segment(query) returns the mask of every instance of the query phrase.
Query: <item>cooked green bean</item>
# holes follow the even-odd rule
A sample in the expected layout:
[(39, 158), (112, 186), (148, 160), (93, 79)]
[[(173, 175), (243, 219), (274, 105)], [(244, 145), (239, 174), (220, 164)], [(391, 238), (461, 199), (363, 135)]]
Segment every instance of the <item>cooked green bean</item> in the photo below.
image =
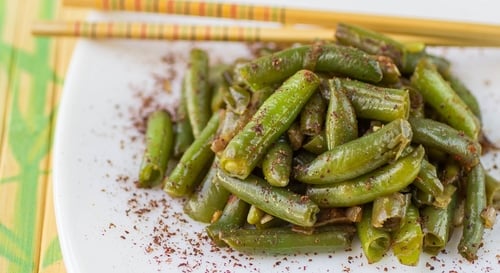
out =
[(405, 45), (391, 38), (380, 33), (357, 26), (339, 23), (336, 30), (335, 37), (340, 43), (358, 48), (370, 54), (386, 56), (391, 58), (397, 65), (400, 71), (406, 74), (412, 73), (417, 61), (426, 55), (425, 51), (425, 45), (418, 43), (411, 46)]
[(413, 203), (419, 207), (428, 206), (433, 205), (434, 200), (435, 200), (433, 195), (429, 193), (423, 191), (415, 187), (415, 188), (412, 189), (412, 197)]
[(305, 138), (304, 134), (300, 128), (300, 124), (298, 121), (294, 121), (289, 127), (286, 132), (288, 137), (289, 142), (293, 151), (300, 149)]
[(309, 99), (309, 100), (305, 105), (300, 114), (300, 128), (303, 134), (311, 136), (317, 135), (322, 131), (323, 127), (324, 121), (327, 105), (325, 100), (319, 92), (315, 92)]
[(372, 226), (371, 222), (372, 212), (372, 208), (371, 204), (363, 206), (363, 213), (362, 218), (360, 222), (356, 223), (357, 233), (364, 253), (369, 263), (373, 263), (378, 261), (382, 259), (382, 258), (389, 249), (391, 241), (390, 233), (381, 229), (376, 228)]
[(269, 97), (252, 117), (246, 125), (229, 143), (222, 153), (220, 157), (221, 168), (234, 176), (242, 178), (247, 177), (258, 163), (268, 149), (288, 128), (298, 115), (303, 106), (319, 85), (319, 78), (312, 72), (305, 70), (301, 70), (284, 82), (282, 86)]
[(208, 56), (205, 51), (198, 49), (193, 49), (190, 53), (189, 64), (189, 68), (185, 74), (184, 81), (186, 100), (188, 115), (191, 124), (193, 135), (197, 138), (210, 119), (211, 113), (211, 101), (210, 86), (208, 82)]
[(500, 209), (500, 182), (493, 177), (488, 173), (486, 173), (485, 179), (486, 195), (487, 201), (487, 205), (490, 205), (496, 208), (496, 209)]
[(470, 109), (463, 101), (443, 78), (436, 69), (435, 65), (423, 58), (418, 64), (414, 73), (411, 79), (412, 85), (418, 89), (427, 103), (433, 107), (433, 109), (439, 113), (441, 118), (448, 124), (454, 128), (463, 132), (476, 141), (480, 130), (480, 123), (476, 116), (472, 113)]
[(480, 121), (481, 119), (481, 112), (479, 104), (476, 98), (473, 94), (465, 85), (460, 79), (452, 75), (447, 74), (449, 75), (443, 75), (448, 82), (449, 82), (450, 86), (474, 114)]
[(312, 137), (304, 144), (303, 143), (302, 148), (312, 153), (316, 154), (320, 154), (325, 152), (328, 150), (326, 140), (325, 132), (323, 131), (319, 133), (319, 134)]
[(224, 104), (223, 95), (227, 90), (228, 84), (224, 78), (223, 73), (229, 69), (229, 65), (225, 64), (218, 64), (209, 68), (209, 83), (211, 87), (211, 108), (212, 112), (216, 112), (223, 108)]
[(415, 205), (410, 204), (407, 209), (403, 223), (400, 229), (397, 230), (393, 235), (393, 242), (392, 246), (394, 254), (398, 259), (401, 264), (412, 266), (417, 266), (423, 245), (423, 238), (424, 236), (420, 222), (419, 211)]
[(255, 224), (260, 222), (262, 218), (266, 213), (257, 207), (253, 205), (251, 205), (247, 216), (247, 223), (254, 225)]
[(251, 100), (251, 95), (249, 91), (242, 87), (235, 85), (228, 87), (223, 94), (223, 99), (226, 105), (227, 109), (231, 110), (237, 114), (243, 114)]
[(333, 224), (348, 224), (360, 222), (362, 217), (362, 206), (352, 206), (354, 207), (342, 208), (322, 208), (317, 215), (317, 221), (314, 226), (315, 227)]
[(226, 243), (220, 239), (220, 233), (224, 230), (230, 230), (237, 229), (243, 226), (246, 220), (250, 205), (232, 194), (228, 200), (226, 206), (225, 206), (221, 216), (209, 225), (206, 228), (207, 233), (214, 243), (218, 246), (226, 246)]
[[(435, 197), (435, 196), (440, 195), (443, 191), (443, 185), (437, 176), (437, 172), (435, 167), (428, 161), (424, 158), (422, 161), (421, 166), (419, 173), (415, 179), (412, 184), (416, 187), (422, 191)], [(411, 146), (407, 146), (401, 155), (404, 156), (412, 152), (415, 149)]]
[(351, 102), (347, 97), (344, 92), (338, 89), (339, 86), (335, 80), (330, 80), (324, 88), (328, 88), (330, 92), (328, 108), (326, 118), (325, 129), (326, 141), (328, 150), (332, 150), (336, 146), (340, 145), (355, 139), (358, 137), (358, 131), (357, 120), (354, 108)]
[(412, 87), (404, 87), (408, 90), (410, 98), (410, 111), (409, 116), (412, 117), (419, 118), (423, 118), (424, 116), (424, 101), (422, 96), (419, 91)]
[(392, 58), (385, 56), (380, 55), (376, 56), (372, 57), (379, 62), (383, 76), (383, 80), (379, 83), (384, 84), (392, 84), (399, 83), (401, 74), (396, 64), (394, 63)]
[(234, 249), (249, 254), (290, 254), (316, 252), (325, 252), (329, 253), (339, 249), (347, 249), (351, 244), (352, 239), (355, 233), (355, 229), (351, 226), (327, 226), (315, 229), (313, 234), (309, 235), (295, 232), (288, 228), (254, 229), (238, 229), (223, 231), (221, 233), (221, 239)]
[(222, 211), (226, 203), (230, 193), (216, 182), (218, 167), (217, 162), (214, 162), (206, 175), (203, 179), (200, 185), (200, 188), (191, 195), (184, 206), (184, 212), (193, 219), (200, 222), (209, 223), (216, 211)]
[(447, 185), (444, 189), (442, 193), (436, 196), (434, 196), (433, 206), (440, 208), (444, 208), (448, 206), (449, 203), (453, 197), (454, 194), (457, 189), (454, 185)]
[(174, 148), (174, 156), (177, 158), (181, 157), (183, 153), (187, 150), (194, 140), (191, 124), (189, 119), (188, 114), (186, 103), (186, 93), (184, 84), (182, 84), (181, 92), (181, 96), (177, 110), (177, 120), (174, 127), (175, 131)]
[(441, 180), (444, 185), (452, 184), (456, 184), (462, 176), (461, 171), (462, 171), (460, 166), (456, 161), (452, 160), (448, 160), (445, 164), (441, 175)]
[(396, 158), (411, 140), (412, 134), (409, 123), (406, 120), (398, 119), (386, 125), (375, 132), (338, 146), (320, 155), (312, 162), (304, 167), (295, 169), (295, 178), (302, 182), (310, 184), (325, 184), (339, 182), (345, 180), (354, 178), (371, 171)]
[(195, 188), (202, 178), (204, 171), (212, 161), (214, 154), (210, 147), (211, 143), (214, 138), (219, 122), (219, 116), (216, 112), (211, 118), (209, 122), (198, 137), (183, 155), (175, 168), (174, 168), (169, 176), (165, 178), (164, 190), (170, 195), (176, 197), (185, 196), (191, 192)]
[(484, 223), (481, 218), (481, 214), (486, 207), (485, 175), (484, 169), (481, 164), (477, 164), (470, 172), (467, 176), (465, 206), (463, 225), (463, 233), (457, 249), (461, 255), (468, 260), (472, 261), (477, 259), (477, 250), (481, 247), (484, 229)]
[(410, 195), (406, 194), (403, 194), (399, 192), (396, 192), (391, 194), (378, 197), (373, 202), (371, 222), (373, 227), (377, 228), (381, 228), (387, 231), (393, 231), (399, 229), (400, 226), (405, 216), (407, 207), (411, 201), (410, 199)]
[(258, 229), (268, 229), (278, 227), (289, 226), (289, 223), (285, 221), (280, 218), (273, 216), (269, 214), (264, 214), (262, 218), (261, 218), (259, 222), (255, 223), (255, 228)]
[(227, 145), (234, 136), (246, 125), (257, 110), (262, 104), (275, 90), (271, 88), (267, 88), (252, 94), (251, 101), (246, 110), (241, 116), (231, 111), (226, 111), (222, 120), (220, 129), (218, 131), (217, 135), (212, 144), (211, 148), (217, 155), (224, 150)]
[(160, 110), (151, 114), (148, 118), (146, 132), (146, 148), (143, 157), (139, 173), (139, 182), (138, 186), (142, 188), (148, 188), (156, 186), (162, 183), (165, 172), (167, 168), (167, 164), (171, 154), (173, 143), (173, 128), (170, 116), (167, 112)]
[(307, 196), (321, 207), (343, 207), (364, 204), (372, 201), (379, 197), (397, 192), (406, 187), (412, 182), (419, 172), (424, 153), (424, 149), (419, 147), (409, 155), (399, 159), (395, 162), (374, 171), (353, 179), (323, 186), (308, 187)]
[(466, 169), (470, 169), (479, 163), (481, 151), (481, 146), (476, 142), (459, 131), (447, 125), (434, 120), (418, 118), (409, 118), (413, 133), (413, 142), (421, 144), (427, 147), (441, 150), (452, 155), (454, 159), (461, 163)]
[(424, 251), (433, 255), (437, 255), (440, 251), (444, 249), (452, 232), (453, 226), (454, 211), (455, 211), (457, 199), (457, 194), (455, 193), (452, 198), (451, 201), (446, 208), (439, 208), (432, 206), (427, 206), (422, 210), (422, 214), (424, 235), (424, 240), (423, 247)]
[(359, 81), (336, 78), (332, 80), (333, 82), (334, 88), (342, 91), (347, 95), (353, 106), (357, 117), (378, 120), (388, 122), (398, 119), (407, 119), (409, 115), (410, 105), (410, 99), (409, 92), (405, 90), (380, 87)]
[(248, 176), (245, 180), (234, 178), (221, 171), (217, 174), (220, 178), (219, 183), (228, 190), (243, 200), (251, 204), (256, 206), (267, 213), (280, 218), (294, 224), (302, 226), (312, 226), (316, 220), (316, 214), (319, 210), (318, 206), (307, 198), (292, 192), (284, 188), (276, 187), (272, 187), (263, 179), (253, 175)]
[(289, 144), (285, 138), (282, 137), (275, 142), (267, 152), (262, 161), (262, 171), (266, 180), (270, 185), (278, 187), (284, 187), (288, 185), (292, 168), (293, 151)]
[(288, 49), (268, 55), (238, 66), (235, 69), (235, 73), (254, 90), (258, 90), (267, 85), (279, 83), (291, 76), (301, 69), (307, 69), (319, 72), (329, 72), (338, 73), (353, 78), (370, 82), (378, 82), (382, 80), (383, 76), (379, 63), (369, 55), (360, 50), (354, 48), (330, 44), (315, 46), (302, 46)]

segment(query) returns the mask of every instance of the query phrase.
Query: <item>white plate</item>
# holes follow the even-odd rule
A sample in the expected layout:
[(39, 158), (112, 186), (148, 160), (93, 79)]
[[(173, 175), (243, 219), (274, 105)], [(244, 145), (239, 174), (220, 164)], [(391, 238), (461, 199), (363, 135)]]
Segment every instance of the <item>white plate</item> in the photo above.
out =
[[(423, 254), (417, 268), (400, 265), (392, 253), (376, 264), (368, 265), (356, 240), (349, 252), (340, 251), (332, 254), (318, 254), (269, 257), (260, 256), (252, 257), (221, 249), (212, 248), (203, 231), (204, 226), (182, 215), (181, 200), (173, 200), (160, 190), (137, 190), (133, 183), (137, 175), (143, 147), (143, 138), (134, 125), (149, 111), (160, 105), (170, 109), (178, 97), (179, 77), (184, 70), (186, 58), (190, 48), (197, 46), (209, 51), (212, 62), (228, 62), (237, 57), (250, 55), (247, 46), (235, 43), (148, 42), (128, 41), (96, 41), (82, 40), (76, 48), (67, 78), (58, 117), (54, 151), (54, 187), (57, 221), (64, 259), (68, 272), (312, 272), (384, 272), (396, 269), (400, 272), (428, 271), (443, 272), (499, 272), (500, 236), (495, 236), (500, 230), (500, 225), (485, 233), (484, 245), (479, 252), (479, 260), (471, 264), (457, 254), (456, 247), (461, 231), (456, 230), (445, 254), (434, 257)], [(485, 131), (496, 144), (500, 146), (500, 133), (498, 119), (500, 115), (500, 77), (500, 50), (486, 49), (433, 49), (435, 53), (443, 54), (453, 62), (453, 69), (477, 95), (482, 107)], [(361, 8), (355, 6), (361, 1), (348, 2), (337, 7), (347, 10), (380, 11), (396, 14), (425, 15), (425, 7), (413, 12), (410, 7), (396, 11), (390, 3), (362, 1), (366, 5)], [(500, 173), (491, 166), (500, 164), (500, 160), (495, 154), (484, 157), (484, 165), (498, 178)], [(173, 94), (166, 94), (158, 84), (158, 75), (169, 78)], [(94, 14), (93, 18), (114, 20), (133, 17), (125, 14)], [(174, 21), (180, 17), (140, 16), (141, 20)], [(469, 18), (470, 12), (461, 13), (451, 11), (446, 18)], [(154, 105), (145, 106), (145, 98), (158, 98)], [(319, 5), (322, 1), (315, 1), (311, 5)], [(485, 9), (485, 15), (492, 11)]]

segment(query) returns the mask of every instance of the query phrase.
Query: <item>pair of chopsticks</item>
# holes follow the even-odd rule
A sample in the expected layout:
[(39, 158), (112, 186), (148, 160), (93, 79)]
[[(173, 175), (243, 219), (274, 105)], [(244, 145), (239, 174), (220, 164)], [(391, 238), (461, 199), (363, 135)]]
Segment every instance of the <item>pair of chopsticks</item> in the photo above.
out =
[[(110, 11), (114, 10), (131, 11), (210, 17), (273, 22), (281, 23), (283, 27), (274, 28), (270, 27), (254, 27), (199, 25), (167, 24), (158, 24), (131, 22), (111, 22), (107, 23), (75, 21), (71, 22), (39, 22), (34, 25), (32, 31), (34, 35), (51, 36), (66, 36), (96, 38), (166, 39), (171, 40), (249, 41), (300, 42), (309, 42), (316, 39), (325, 40), (334, 40), (334, 29), (336, 24), (340, 22), (357, 25), (384, 33), (403, 42), (423, 42), (429, 44), (438, 45), (479, 46), (500, 46), (500, 25), (485, 24), (374, 15), (335, 12), (331, 11), (309, 10), (272, 6), (252, 5), (245, 5), (204, 1), (174, 0), (64, 0), (64, 5), (69, 6), (91, 8)], [(313, 28), (297, 28), (296, 24), (304, 24), (317, 27)]]

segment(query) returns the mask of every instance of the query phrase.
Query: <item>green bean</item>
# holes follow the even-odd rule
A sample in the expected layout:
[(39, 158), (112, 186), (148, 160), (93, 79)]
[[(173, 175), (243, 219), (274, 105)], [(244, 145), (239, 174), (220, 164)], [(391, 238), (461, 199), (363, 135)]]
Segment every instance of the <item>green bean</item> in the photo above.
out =
[(484, 228), (491, 229), (492, 229), (496, 219), (496, 210), (495, 208), (491, 206), (487, 206), (481, 213), (480, 215), (482, 220), (484, 224)]
[(383, 80), (379, 83), (384, 84), (392, 84), (399, 83), (401, 74), (397, 66), (390, 57), (379, 55), (377, 56), (373, 56), (373, 58), (379, 62), (383, 76)]
[(317, 135), (321, 132), (324, 122), (325, 115), (327, 106), (326, 102), (320, 93), (321, 92), (315, 92), (309, 99), (309, 101), (305, 105), (300, 114), (300, 128), (303, 134), (311, 136)]
[(211, 145), (211, 149), (214, 153), (218, 154), (223, 151), (229, 142), (237, 133), (244, 125), (242, 121), (245, 119), (244, 116), (235, 113), (231, 111), (225, 110), (221, 110), (221, 121), (215, 137)]
[(457, 183), (461, 177), (461, 168), (459, 164), (456, 161), (452, 160), (448, 160), (445, 164), (441, 175), (441, 181), (442, 181), (444, 185), (453, 184), (457, 184)]
[(292, 165), (294, 170), (299, 168), (303, 168), (306, 165), (312, 162), (316, 157), (316, 155), (304, 149), (300, 149), (302, 150), (298, 150), (295, 154), (292, 161)]
[(358, 48), (370, 54), (387, 56), (391, 58), (398, 66), (401, 72), (408, 74), (412, 72), (416, 62), (423, 56), (425, 56), (425, 46), (421, 44), (415, 45), (411, 47), (403, 44), (391, 38), (380, 33), (356, 26), (340, 23), (338, 23), (335, 36), (340, 43)]
[(262, 218), (266, 213), (257, 207), (253, 205), (251, 205), (247, 216), (247, 223), (254, 225), (255, 224), (260, 222)]
[(251, 100), (251, 95), (249, 91), (242, 87), (235, 85), (228, 87), (223, 94), (223, 99), (226, 105), (227, 109), (231, 110), (237, 114), (243, 114)]
[(198, 137), (183, 155), (178, 163), (169, 176), (165, 178), (164, 190), (170, 195), (176, 197), (185, 196), (191, 192), (197, 185), (200, 181), (205, 170), (212, 161), (214, 154), (210, 149), (211, 143), (215, 135), (219, 121), (219, 116), (216, 112), (211, 118), (209, 122)]
[(342, 208), (322, 208), (317, 215), (317, 221), (314, 226), (315, 227), (333, 224), (348, 224), (360, 222), (362, 217), (362, 206), (352, 206), (354, 207)]
[(217, 162), (214, 162), (207, 174), (203, 179), (200, 185), (200, 188), (191, 195), (184, 206), (184, 212), (194, 220), (206, 223), (210, 222), (215, 212), (223, 210), (229, 196), (229, 192), (224, 188), (216, 183), (218, 167)]
[(375, 132), (338, 146), (320, 155), (313, 161), (304, 167), (295, 169), (295, 178), (302, 182), (310, 184), (325, 184), (338, 182), (354, 178), (369, 172), (398, 157), (401, 152), (411, 140), (412, 134), (409, 123), (406, 120), (398, 119), (386, 125)]
[(184, 78), (184, 82), (187, 108), (188, 112), (188, 116), (190, 121), (194, 137), (197, 138), (210, 119), (211, 113), (211, 100), (210, 87), (208, 81), (208, 56), (205, 51), (198, 49), (193, 49), (190, 53), (189, 64), (189, 68)]
[(251, 172), (263, 156), (268, 148), (283, 134), (299, 114), (301, 109), (319, 85), (319, 78), (313, 73), (307, 70), (303, 70), (298, 72), (293, 76), (286, 80), (280, 88), (268, 98), (253, 116), (243, 129), (232, 139), (222, 153), (220, 157), (221, 168), (234, 176), (241, 178), (246, 178)]
[(432, 194), (434, 197), (440, 195), (443, 191), (444, 187), (437, 175), (436, 167), (424, 159), (422, 162), (421, 170), (413, 183), (414, 186), (418, 188), (424, 192)]
[(377, 228), (381, 228), (387, 231), (393, 231), (399, 228), (405, 216), (407, 207), (411, 201), (410, 199), (410, 195), (397, 192), (391, 194), (378, 197), (373, 202), (371, 222), (373, 227)]
[(323, 131), (319, 133), (319, 134), (312, 137), (303, 145), (302, 144), (302, 148), (312, 153), (316, 154), (320, 154), (325, 152), (328, 150), (326, 140), (325, 132)]
[(293, 151), (300, 149), (305, 138), (304, 134), (300, 128), (300, 124), (298, 121), (294, 121), (287, 130), (287, 134), (289, 142)]
[(347, 79), (334, 78), (332, 83), (336, 89), (343, 91), (347, 95), (353, 106), (357, 117), (378, 120), (388, 122), (398, 119), (407, 119), (409, 115), (410, 105), (410, 101), (409, 92), (405, 90), (380, 87), (366, 83)]
[(307, 69), (319, 72), (331, 72), (341, 74), (353, 78), (373, 82), (378, 82), (382, 80), (383, 75), (379, 63), (369, 55), (359, 50), (354, 48), (330, 44), (323, 45), (303, 46), (288, 49), (268, 55), (238, 66), (235, 69), (235, 74), (254, 90), (258, 90), (267, 85), (279, 83), (291, 76), (301, 69)]
[(225, 64), (218, 64), (209, 68), (209, 83), (211, 87), (211, 92), (212, 96), (211, 101), (211, 109), (213, 113), (214, 113), (223, 108), (224, 105), (223, 94), (227, 91), (228, 85), (223, 76), (224, 72), (229, 69), (229, 65)]
[(315, 204), (307, 198), (305, 198), (284, 188), (270, 186), (265, 180), (253, 175), (248, 176), (245, 180), (234, 178), (221, 171), (217, 174), (220, 178), (219, 183), (228, 190), (243, 200), (259, 208), (267, 213), (280, 218), (294, 224), (302, 226), (312, 226), (316, 220), (316, 213), (320, 210)]
[(280, 218), (267, 214), (264, 214), (260, 221), (256, 223), (255, 224), (255, 228), (258, 229), (268, 229), (278, 227), (289, 226), (289, 223), (285, 221)]
[(254, 229), (239, 229), (224, 231), (221, 232), (221, 239), (234, 249), (247, 254), (291, 254), (316, 252), (325, 252), (330, 253), (335, 250), (342, 249), (346, 249), (350, 246), (355, 231), (352, 226), (326, 226), (315, 230), (313, 234), (307, 235), (295, 232), (288, 228)]
[(424, 116), (424, 101), (422, 96), (419, 91), (412, 87), (404, 87), (409, 91), (410, 101), (410, 111), (409, 116), (412, 117), (419, 118), (423, 118)]
[(162, 183), (171, 153), (173, 144), (173, 130), (171, 120), (169, 114), (164, 111), (160, 110), (155, 112), (154, 112), (148, 117), (146, 133), (146, 148), (143, 157), (139, 173), (139, 182), (138, 186), (142, 188), (148, 188), (153, 187)]
[(465, 206), (463, 226), (463, 233), (457, 249), (461, 255), (468, 260), (472, 261), (477, 259), (477, 250), (481, 247), (484, 228), (484, 223), (481, 218), (481, 214), (486, 207), (485, 175), (484, 169), (481, 164), (477, 164), (470, 172), (467, 176)]
[(363, 213), (361, 221), (358, 223), (356, 223), (357, 233), (364, 253), (367, 259), (370, 264), (378, 261), (382, 259), (382, 258), (389, 249), (390, 245), (390, 233), (377, 228), (373, 227), (371, 223), (372, 211), (372, 205), (365, 205), (363, 208)]
[(444, 249), (452, 232), (453, 226), (454, 211), (455, 211), (457, 199), (457, 194), (455, 193), (452, 197), (451, 201), (446, 208), (440, 208), (432, 206), (427, 206), (421, 211), (423, 220), (424, 239), (423, 246), (424, 251), (433, 255), (437, 255), (440, 251)]
[(413, 133), (413, 142), (421, 144), (427, 147), (441, 150), (452, 155), (454, 159), (461, 163), (466, 169), (470, 169), (479, 163), (481, 151), (481, 148), (479, 144), (455, 129), (447, 125), (434, 120), (418, 118), (409, 118)]
[(353, 179), (329, 185), (309, 187), (307, 191), (307, 196), (321, 207), (343, 207), (364, 204), (372, 201), (381, 196), (387, 195), (401, 190), (409, 185), (418, 174), (424, 154), (424, 149), (419, 147), (409, 155), (399, 159), (395, 162), (374, 171)]
[(413, 203), (419, 207), (429, 206), (433, 205), (434, 200), (435, 200), (433, 195), (430, 193), (425, 192), (415, 187), (415, 188), (412, 189), (412, 197)]
[(345, 93), (338, 89), (339, 86), (336, 80), (328, 81), (327, 87), (330, 91), (330, 96), (326, 118), (325, 130), (326, 140), (328, 150), (332, 150), (336, 146), (340, 145), (355, 139), (358, 137), (358, 129), (356, 116), (354, 108), (350, 101), (345, 94)]
[(284, 187), (288, 185), (290, 177), (292, 166), (293, 151), (285, 138), (281, 137), (277, 142), (276, 141), (267, 152), (262, 161), (262, 171), (266, 180), (270, 185), (278, 187)]
[(217, 246), (226, 246), (226, 243), (220, 239), (220, 233), (224, 230), (230, 230), (237, 229), (243, 226), (245, 222), (249, 209), (249, 204), (240, 199), (233, 195), (232, 194), (229, 198), (220, 218), (219, 218), (206, 227), (207, 234)]
[(488, 173), (486, 173), (485, 180), (486, 194), (487, 200), (487, 204), (496, 208), (496, 209), (500, 209), (500, 182), (493, 177)]
[[(423, 192), (431, 195), (434, 197), (442, 194), (443, 190), (443, 185), (437, 176), (437, 172), (435, 167), (429, 162), (424, 158), (422, 161), (421, 166), (419, 173), (415, 179), (412, 184)], [(407, 146), (402, 153), (402, 157), (412, 152), (415, 149), (411, 146)]]
[(175, 131), (174, 148), (174, 156), (177, 158), (181, 157), (183, 153), (187, 150), (194, 140), (193, 134), (190, 121), (188, 115), (186, 103), (186, 92), (184, 84), (182, 84), (181, 92), (181, 96), (178, 108), (177, 109), (177, 120), (174, 126)]
[(454, 185), (447, 185), (444, 189), (442, 193), (436, 196), (434, 196), (434, 200), (432, 204), (434, 206), (439, 208), (443, 208), (447, 207), (449, 203), (453, 197), (453, 195), (457, 189)]
[(468, 107), (472, 112), (478, 119), (480, 122), (482, 116), (479, 104), (475, 96), (474, 95), (465, 85), (460, 79), (452, 75), (447, 75), (449, 76), (444, 75), (445, 79), (449, 82), (450, 86), (462, 100)]
[(411, 79), (412, 85), (419, 90), (426, 102), (430, 105), (439, 113), (441, 118), (448, 124), (454, 128), (463, 132), (476, 141), (480, 130), (480, 122), (474, 115), (469, 108), (442, 77), (437, 70), (434, 64), (423, 58), (418, 64)]
[(251, 101), (246, 110), (241, 116), (231, 111), (226, 111), (221, 123), (220, 129), (219, 129), (216, 137), (211, 145), (211, 149), (218, 155), (223, 151), (231, 139), (246, 125), (257, 110), (262, 104), (275, 90), (271, 88), (267, 88), (259, 91), (252, 94)]
[(393, 235), (393, 243), (392, 245), (394, 254), (398, 259), (401, 264), (412, 266), (417, 266), (423, 245), (423, 239), (424, 235), (420, 224), (419, 211), (413, 204), (410, 204), (407, 209), (403, 223), (400, 229), (397, 230)]

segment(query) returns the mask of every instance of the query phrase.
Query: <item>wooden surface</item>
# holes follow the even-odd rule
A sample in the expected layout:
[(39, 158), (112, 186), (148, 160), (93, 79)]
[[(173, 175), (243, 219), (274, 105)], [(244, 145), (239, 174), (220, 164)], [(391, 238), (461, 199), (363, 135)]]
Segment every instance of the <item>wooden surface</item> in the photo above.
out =
[(32, 22), (37, 20), (70, 19), (85, 19), (86, 10), (62, 8), (58, 0), (18, 0), (14, 1), (0, 0), (0, 208), (0, 252), (0, 272), (48, 272), (59, 273), (66, 272), (61, 255), (55, 222), (52, 193), (51, 166), (51, 145), (55, 120), (55, 115), (66, 72), (76, 40), (72, 39), (59, 40), (44, 38), (35, 38), (29, 33)]

